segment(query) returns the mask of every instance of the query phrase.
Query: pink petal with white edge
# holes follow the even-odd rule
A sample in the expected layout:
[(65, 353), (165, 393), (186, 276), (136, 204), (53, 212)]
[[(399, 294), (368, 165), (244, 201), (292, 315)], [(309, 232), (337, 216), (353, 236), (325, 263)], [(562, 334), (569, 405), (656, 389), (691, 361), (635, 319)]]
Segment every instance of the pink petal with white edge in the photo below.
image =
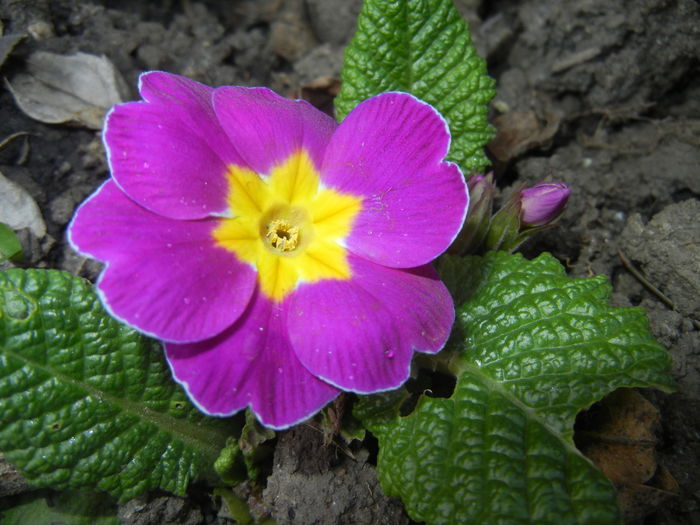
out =
[(469, 201), (467, 187), (458, 166), (443, 160), (449, 149), (450, 137), (446, 122), (431, 106), (406, 93), (385, 93), (364, 101), (351, 112), (333, 135), (322, 164), (321, 177), (325, 185), (343, 192), (364, 197), (363, 208), (355, 220), (352, 232), (346, 240), (347, 247), (356, 254), (387, 266), (396, 267), (416, 267), (430, 262), (451, 244), (464, 222)]
[(362, 393), (370, 393), (397, 388), (408, 378), (413, 351), (436, 353), (443, 347), (449, 335), (455, 314), (451, 297), (431, 266), (403, 270), (384, 267), (351, 255), (352, 278), (348, 280), (329, 280), (300, 286), (289, 299), (287, 321), (291, 341), (296, 354), (307, 369), (320, 378), (342, 389)]
[(303, 367), (290, 345), (284, 320), (283, 306), (272, 302), (257, 292), (248, 309), (234, 325), (215, 338), (197, 343), (181, 345), (169, 343), (165, 345), (167, 358), (176, 380), (183, 385), (193, 402), (205, 413), (218, 416), (228, 416), (248, 406), (253, 410), (264, 425), (277, 429), (284, 429), (309, 418), (340, 393), (337, 389), (316, 378)]
[(194, 219), (225, 213), (228, 208), (226, 198), (228, 189), (226, 175), (228, 164), (240, 164), (242, 161), (219, 124), (212, 106), (213, 88), (176, 75), (152, 71), (140, 77), (140, 91), (146, 102), (134, 102), (116, 106), (107, 116), (104, 135), (112, 175), (121, 188), (134, 200), (150, 210), (167, 217), (178, 219)]
[(177, 221), (152, 213), (129, 199), (110, 179), (78, 209), (69, 227), (69, 240), (77, 251), (108, 263), (97, 285), (105, 305), (114, 316), (144, 332), (164, 340), (183, 342), (196, 341), (216, 335), (233, 323), (246, 308), (255, 287), (256, 275), (252, 267), (237, 260), (233, 254), (214, 245), (212, 234), (218, 220)]
[(302, 149), (306, 150), (318, 168), (321, 163), (326, 145), (337, 125), (333, 119), (303, 100), (293, 100), (282, 97), (267, 88), (227, 87), (216, 88), (214, 96), (214, 107), (222, 126), (248, 166), (260, 174), (269, 174), (272, 167), (284, 161), (292, 154)]

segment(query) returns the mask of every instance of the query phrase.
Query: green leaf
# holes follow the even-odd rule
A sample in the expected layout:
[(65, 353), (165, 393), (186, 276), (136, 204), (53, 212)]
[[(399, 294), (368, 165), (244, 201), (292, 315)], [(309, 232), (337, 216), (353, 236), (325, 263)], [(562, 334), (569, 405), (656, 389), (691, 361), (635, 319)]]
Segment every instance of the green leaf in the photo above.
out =
[(22, 254), (22, 246), (14, 231), (6, 224), (0, 222), (0, 260), (10, 259), (14, 259), (18, 257)]
[(341, 90), (335, 101), (338, 119), (342, 120), (358, 104), (365, 99), (386, 91), (403, 91), (408, 92), (436, 107), (448, 122), (452, 137), (449, 159), (457, 162), (465, 172), (482, 172), (489, 163), (483, 152), (483, 146), (492, 138), (494, 131), (487, 121), (487, 107), (495, 92), (495, 82), (487, 75), (485, 61), (478, 56), (472, 43), (468, 26), (455, 7), (452, 0), (365, 0), (358, 21), (357, 31), (345, 51)]
[(15, 499), (12, 507), (5, 509), (4, 505), (0, 504), (0, 512), (3, 525), (50, 524), (89, 525), (119, 525), (116, 506), (112, 500), (100, 493), (86, 493), (69, 491), (58, 493), (53, 493), (49, 491), (40, 491), (22, 495)]
[(229, 489), (218, 488), (213, 490), (213, 496), (221, 498), (222, 504), (222, 510), (219, 514), (219, 517), (226, 517), (231, 519), (238, 525), (252, 525), (255, 523), (250, 514), (250, 510), (246, 501), (236, 495)]
[(21, 468), (31, 484), (59, 489), (93, 489), (104, 490), (124, 500), (158, 487), (183, 496), (190, 480), (202, 476), (214, 475), (212, 466), (228, 435), (226, 422), (201, 415), (171, 378), (160, 344), (144, 337), (113, 319), (106, 313), (91, 286), (79, 278), (58, 271), (22, 270), (12, 269), (0, 274), (0, 447), (9, 461)]
[(400, 496), (413, 519), (431, 524), (468, 523), (571, 523), (600, 525), (619, 522), (613, 487), (594, 466), (575, 449), (572, 438), (575, 415), (618, 387), (653, 387), (672, 390), (669, 354), (650, 335), (644, 310), (637, 308), (612, 308), (606, 303), (611, 289), (604, 278), (570, 279), (556, 260), (546, 253), (533, 261), (500, 252), (492, 252), (483, 257), (444, 257), (440, 263), (441, 273), (458, 302), (456, 326), (448, 347), (449, 365), (458, 378), (451, 398), (421, 398), (414, 412), (402, 418), (388, 403), (383, 420), (377, 418), (379, 398), (362, 399), (356, 413), (379, 439), (378, 475), (388, 495)]

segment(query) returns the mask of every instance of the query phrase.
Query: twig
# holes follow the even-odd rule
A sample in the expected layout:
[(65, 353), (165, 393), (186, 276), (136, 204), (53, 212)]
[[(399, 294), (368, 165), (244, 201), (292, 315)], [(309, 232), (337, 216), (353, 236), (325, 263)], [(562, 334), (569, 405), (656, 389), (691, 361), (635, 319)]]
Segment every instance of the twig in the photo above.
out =
[(0, 149), (2, 149), (8, 145), (13, 140), (22, 136), (26, 136), (30, 134), (29, 132), (22, 131), (11, 134), (7, 137), (1, 141), (0, 142)]
[(632, 265), (619, 248), (617, 250), (618, 256), (625, 268), (644, 286), (672, 310), (676, 310), (674, 303), (664, 294), (649, 281), (635, 268)]

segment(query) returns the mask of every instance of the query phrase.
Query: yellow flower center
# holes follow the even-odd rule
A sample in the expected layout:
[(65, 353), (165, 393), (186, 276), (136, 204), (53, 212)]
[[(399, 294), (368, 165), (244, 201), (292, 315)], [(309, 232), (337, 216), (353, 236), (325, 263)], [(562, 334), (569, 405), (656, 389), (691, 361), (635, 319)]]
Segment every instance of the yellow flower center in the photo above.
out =
[(350, 232), (355, 218), (362, 206), (361, 198), (324, 188), (308, 154), (302, 150), (291, 155), (287, 160), (272, 168), (270, 175), (264, 178), (251, 170), (229, 165), (228, 177), (229, 185), (228, 199), (231, 218), (223, 218), (212, 233), (216, 244), (236, 254), (239, 259), (256, 267), (261, 291), (275, 301), (281, 301), (302, 282), (315, 282), (326, 279), (349, 279), (351, 275), (343, 240)]

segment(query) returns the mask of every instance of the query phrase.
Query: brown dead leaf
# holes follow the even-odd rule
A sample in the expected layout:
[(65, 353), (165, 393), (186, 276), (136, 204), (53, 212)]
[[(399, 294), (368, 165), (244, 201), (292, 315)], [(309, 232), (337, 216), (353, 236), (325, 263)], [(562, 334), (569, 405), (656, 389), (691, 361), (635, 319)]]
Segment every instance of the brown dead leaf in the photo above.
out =
[(655, 447), (657, 443), (655, 431), (659, 423), (659, 415), (654, 406), (634, 390), (621, 389), (608, 396), (602, 403), (598, 429), (589, 434), (595, 438), (593, 443), (587, 448), (586, 453), (612, 481), (626, 483), (630, 482), (643, 483), (650, 479), (656, 470)]
[(527, 111), (512, 111), (499, 116), (494, 119), (493, 123), (497, 130), (497, 135), (488, 145), (489, 150), (498, 162), (506, 163), (528, 151), (546, 145), (558, 131), (561, 119), (557, 114), (547, 113), (542, 120), (534, 111)]
[(77, 53), (73, 55), (61, 55), (40, 51), (32, 54), (27, 61), (27, 71), (16, 75), (6, 83), (20, 109), (33, 119), (52, 124), (71, 122), (80, 124), (93, 129), (101, 129), (106, 111), (114, 105), (121, 102), (126, 89), (123, 80), (109, 59), (84, 53)]
[(0, 221), (6, 224), (11, 228), (16, 231), (27, 228), (38, 238), (41, 239), (46, 235), (47, 229), (39, 207), (35, 201), (24, 188), (6, 177), (0, 171), (0, 201), (2, 205), (0, 208)]
[(658, 441), (656, 435), (659, 425), (660, 417), (657, 409), (638, 392), (631, 389), (619, 389), (608, 396), (584, 416), (580, 422), (586, 428), (578, 429), (575, 437), (579, 449), (597, 465), (600, 469), (615, 485), (618, 491), (617, 500), (626, 522), (638, 520), (649, 514), (678, 491), (678, 485), (665, 467), (658, 465), (656, 451)]
[(678, 495), (680, 489), (677, 482), (665, 467), (660, 466), (651, 481), (653, 485), (644, 484), (616, 485), (618, 490), (617, 495), (617, 503), (622, 511), (625, 523), (631, 523), (640, 521), (656, 509), (660, 507), (671, 497)]

